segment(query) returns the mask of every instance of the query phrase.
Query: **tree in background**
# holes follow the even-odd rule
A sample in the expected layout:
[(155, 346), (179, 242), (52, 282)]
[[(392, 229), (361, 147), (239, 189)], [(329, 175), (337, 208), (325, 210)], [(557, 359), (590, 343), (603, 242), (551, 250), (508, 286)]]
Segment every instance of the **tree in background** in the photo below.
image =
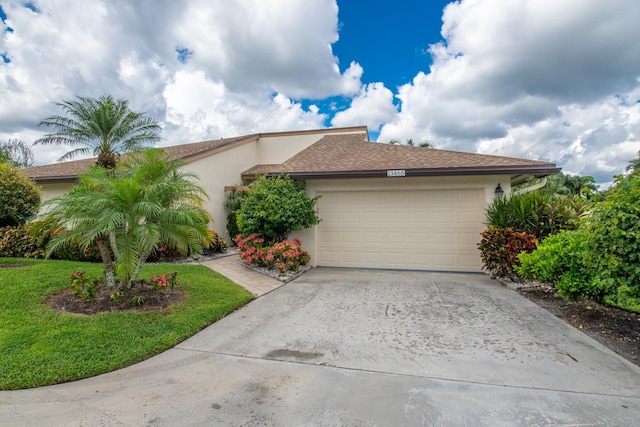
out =
[(198, 252), (211, 242), (212, 234), (207, 225), (211, 218), (202, 205), (207, 196), (203, 188), (196, 183), (194, 175), (179, 170), (183, 163), (172, 161), (163, 150), (153, 149), (132, 155), (113, 172), (99, 165), (94, 166), (85, 174), (81, 175), (79, 183), (68, 192), (47, 202), (50, 209), (45, 215), (42, 223), (55, 229), (66, 229), (52, 237), (47, 249), (49, 255), (58, 248), (77, 243), (84, 249), (97, 242), (105, 269), (109, 288), (116, 288), (116, 274), (120, 279), (119, 288), (130, 288), (138, 276), (149, 255), (163, 242), (183, 253)]
[(0, 163), (6, 163), (19, 168), (24, 168), (32, 166), (34, 162), (34, 156), (32, 150), (22, 141), (18, 139), (13, 138), (0, 141)]
[(625, 169), (629, 174), (634, 175), (639, 174), (640, 172), (640, 152), (638, 152), (638, 157), (628, 162), (628, 164)]
[(11, 227), (24, 224), (37, 213), (40, 202), (40, 192), (34, 182), (24, 176), (17, 168), (6, 163), (0, 163), (0, 227)]
[(115, 100), (109, 95), (104, 95), (98, 98), (79, 97), (74, 101), (66, 101), (55, 104), (63, 110), (63, 114), (51, 116), (41, 121), (39, 125), (51, 127), (55, 131), (37, 140), (33, 144), (53, 145), (52, 144), (68, 145), (76, 148), (62, 156), (59, 160), (68, 160), (80, 155), (92, 155), (97, 156), (97, 164), (109, 169), (115, 168), (119, 154), (137, 151), (150, 146), (160, 140), (160, 127), (155, 120), (142, 113), (137, 113), (129, 110), (128, 101), (123, 99)]
[(598, 186), (594, 178), (590, 176), (568, 175), (561, 172), (561, 173), (548, 177), (546, 185), (541, 190), (546, 193), (557, 195), (561, 195), (572, 196), (577, 195), (588, 196), (598, 192)]
[[(434, 142), (428, 141), (423, 141), (417, 144), (412, 140), (414, 139), (409, 138), (408, 140), (407, 138), (405, 145), (411, 146), (414, 147), (416, 146), (424, 148), (436, 148), (436, 146)], [(403, 145), (400, 140), (397, 139), (393, 139), (389, 141), (389, 144), (394, 145)]]

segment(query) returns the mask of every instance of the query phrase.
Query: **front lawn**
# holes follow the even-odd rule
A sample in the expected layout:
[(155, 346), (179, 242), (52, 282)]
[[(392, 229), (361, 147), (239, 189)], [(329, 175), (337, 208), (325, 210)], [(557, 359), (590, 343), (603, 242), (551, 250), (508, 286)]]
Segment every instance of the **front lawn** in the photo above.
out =
[(157, 312), (115, 312), (96, 314), (91, 316), (53, 312), (43, 304), (44, 298), (69, 286), (69, 277), (73, 271), (85, 271), (89, 277), (99, 276), (103, 268), (101, 264), (64, 261), (0, 258), (0, 264), (27, 264), (19, 267), (12, 266), (0, 269), (0, 390), (35, 387), (89, 377), (117, 369), (145, 359), (173, 346), (251, 300), (251, 294), (221, 275), (203, 266), (195, 265), (151, 265), (144, 267), (141, 276), (146, 278), (175, 270), (179, 271), (181, 287), (186, 293), (186, 300), (174, 306)]

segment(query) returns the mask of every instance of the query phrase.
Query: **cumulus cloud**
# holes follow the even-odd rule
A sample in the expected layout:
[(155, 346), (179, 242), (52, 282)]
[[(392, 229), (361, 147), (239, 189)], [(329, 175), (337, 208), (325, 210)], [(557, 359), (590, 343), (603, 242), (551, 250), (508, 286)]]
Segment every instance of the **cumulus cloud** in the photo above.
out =
[[(25, 141), (44, 132), (36, 126), (42, 118), (59, 112), (53, 104), (77, 96), (98, 96), (106, 93), (129, 100), (133, 109), (146, 112), (161, 122), (172, 140), (183, 134), (198, 141), (217, 135), (243, 134), (258, 131), (321, 127), (327, 118), (314, 107), (305, 108), (293, 99), (320, 99), (330, 96), (353, 96), (361, 87), (362, 66), (354, 62), (341, 70), (338, 59), (333, 54), (331, 45), (338, 39), (337, 18), (338, 9), (335, 0), (214, 0), (135, 2), (120, 0), (56, 0), (29, 3), (30, 7), (19, 1), (2, 2), (4, 31), (0, 35), (0, 52), (10, 61), (0, 60), (0, 138), (17, 136)], [(43, 164), (49, 160), (51, 147), (37, 147), (36, 161)], [(196, 109), (188, 105), (182, 90), (192, 95)], [(195, 83), (203, 83), (202, 88), (195, 88)]]
[(242, 134), (300, 129), (320, 128), (326, 118), (313, 106), (305, 112), (301, 105), (280, 94), (259, 96), (255, 93), (230, 92), (224, 82), (209, 80), (203, 71), (178, 71), (173, 82), (164, 89), (164, 97), (167, 102), (167, 108), (165, 124), (165, 143), (171, 145), (202, 140), (237, 136)]
[(390, 90), (386, 88), (382, 82), (377, 82), (363, 86), (359, 94), (354, 97), (349, 108), (335, 114), (331, 122), (333, 126), (340, 127), (366, 125), (372, 131), (376, 132), (380, 129), (381, 125), (391, 120), (398, 111), (393, 103), (393, 94)]
[[(433, 63), (400, 88), (386, 88), (383, 82), (363, 83), (364, 69), (356, 62), (341, 64), (331, 46), (339, 39), (337, 0), (193, 0), (189, 1), (67, 0), (32, 1), (4, 0), (0, 28), (0, 138), (17, 137), (29, 143), (44, 133), (37, 125), (42, 118), (59, 112), (52, 102), (107, 93), (130, 100), (131, 108), (148, 113), (163, 125), (164, 145), (259, 132), (314, 128), (326, 125), (332, 111), (317, 108), (337, 95), (348, 107), (332, 116), (331, 126), (367, 125), (381, 142), (393, 139), (436, 142), (436, 147), (549, 160), (573, 173), (590, 174), (602, 182), (623, 171), (628, 160), (636, 157), (640, 145), (640, 3), (635, 0), (462, 0), (450, 3), (442, 14), (441, 42), (426, 47)], [(37, 146), (36, 162), (48, 164), (66, 151), (62, 147)]]
[(638, 124), (640, 63), (640, 25), (640, 3), (630, 0), (603, 2), (595, 0), (544, 0), (530, 1), (464, 0), (447, 5), (443, 15), (442, 35), (445, 41), (430, 46), (433, 63), (428, 73), (419, 73), (412, 82), (401, 87), (397, 93), (402, 108), (395, 118), (381, 128), (379, 140), (414, 138), (435, 141), (438, 147), (506, 155), (530, 157), (554, 161), (573, 173), (592, 174), (600, 179), (622, 171), (627, 161), (635, 157), (640, 145)]

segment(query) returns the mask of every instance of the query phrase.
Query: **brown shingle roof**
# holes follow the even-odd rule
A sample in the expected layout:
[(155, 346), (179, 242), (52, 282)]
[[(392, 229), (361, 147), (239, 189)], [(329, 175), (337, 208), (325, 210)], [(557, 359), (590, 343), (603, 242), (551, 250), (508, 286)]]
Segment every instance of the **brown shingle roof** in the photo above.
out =
[[(224, 139), (204, 141), (195, 143), (172, 146), (162, 148), (175, 159), (180, 159), (190, 162), (236, 145), (255, 140), (263, 137), (286, 136), (319, 133), (362, 132), (362, 135), (367, 135), (367, 128), (363, 126), (356, 126), (352, 127), (306, 130), (282, 132), (261, 133)], [(38, 181), (68, 181), (77, 179), (78, 175), (86, 171), (91, 165), (95, 164), (96, 159), (92, 158), (33, 167), (22, 170), (25, 175)]]
[[(95, 164), (96, 158), (50, 164), (50, 165), (32, 167), (23, 169), (25, 175), (38, 181), (56, 181), (75, 180), (78, 175), (86, 171), (90, 166)], [(166, 147), (161, 147), (174, 159), (181, 159), (187, 161), (191, 161), (208, 154), (215, 150), (240, 142), (250, 141), (258, 137), (258, 135), (250, 135), (234, 138), (204, 141), (195, 143)]]
[(242, 178), (251, 179), (257, 174), (271, 175), (285, 173), (295, 178), (364, 177), (386, 176), (387, 170), (405, 170), (406, 176), (445, 175), (470, 175), (502, 173), (547, 175), (559, 172), (555, 164), (531, 160), (427, 148), (369, 142), (364, 140), (362, 135), (329, 135), (300, 152), (280, 165), (258, 165), (242, 173)]

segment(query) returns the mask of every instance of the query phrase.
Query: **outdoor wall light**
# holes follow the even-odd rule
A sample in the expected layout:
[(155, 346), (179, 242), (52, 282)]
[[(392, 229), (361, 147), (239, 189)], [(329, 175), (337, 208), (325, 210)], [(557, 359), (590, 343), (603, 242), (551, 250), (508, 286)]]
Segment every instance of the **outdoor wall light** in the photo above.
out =
[(500, 197), (504, 195), (504, 190), (502, 188), (500, 182), (495, 189), (495, 197)]

